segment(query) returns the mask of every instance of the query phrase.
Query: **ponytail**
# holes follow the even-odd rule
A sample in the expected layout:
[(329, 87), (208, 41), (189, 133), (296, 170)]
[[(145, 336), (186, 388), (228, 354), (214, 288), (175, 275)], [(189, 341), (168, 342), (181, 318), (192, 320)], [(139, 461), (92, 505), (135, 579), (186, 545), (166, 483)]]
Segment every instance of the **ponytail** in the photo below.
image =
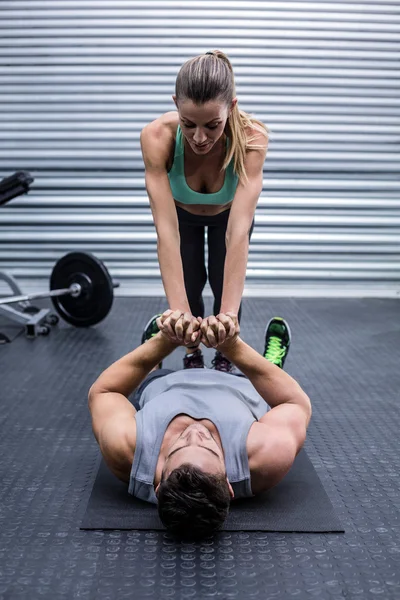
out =
[[(178, 101), (184, 99), (189, 99), (199, 105), (211, 100), (222, 99), (230, 107), (233, 100), (236, 96), (234, 72), (230, 61), (225, 53), (219, 50), (213, 50), (189, 60), (182, 67), (177, 76), (175, 93)], [(247, 150), (265, 149), (265, 144), (252, 144), (258, 136), (257, 132), (263, 134), (268, 141), (268, 128), (260, 121), (249, 114), (239, 109), (236, 103), (228, 118), (226, 133), (230, 139), (230, 145), (222, 167), (224, 171), (232, 160), (235, 172), (241, 181), (247, 181), (247, 176), (245, 168), (245, 160)], [(249, 138), (246, 132), (249, 128), (254, 132)]]

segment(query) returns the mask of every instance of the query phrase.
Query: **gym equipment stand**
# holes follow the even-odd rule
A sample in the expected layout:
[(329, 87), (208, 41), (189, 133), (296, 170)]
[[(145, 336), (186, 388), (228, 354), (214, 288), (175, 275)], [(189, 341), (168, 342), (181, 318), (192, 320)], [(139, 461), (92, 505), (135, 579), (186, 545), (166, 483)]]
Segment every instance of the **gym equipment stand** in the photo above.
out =
[[(26, 331), (27, 337), (35, 337), (38, 335), (45, 335), (50, 332), (46, 320), (50, 314), (50, 309), (37, 309), (28, 302), (20, 303), (21, 309), (26, 311), (25, 313), (17, 310), (9, 306), (0, 306), (0, 313), (15, 322), (24, 325)], [(0, 205), (4, 204), (10, 200), (23, 194), (28, 192), (34, 179), (27, 171), (19, 171), (0, 181)], [(22, 295), (22, 291), (13, 276), (3, 271), (0, 271), (0, 280), (8, 284), (14, 295)], [(7, 337), (3, 334), (2, 341), (7, 341)]]

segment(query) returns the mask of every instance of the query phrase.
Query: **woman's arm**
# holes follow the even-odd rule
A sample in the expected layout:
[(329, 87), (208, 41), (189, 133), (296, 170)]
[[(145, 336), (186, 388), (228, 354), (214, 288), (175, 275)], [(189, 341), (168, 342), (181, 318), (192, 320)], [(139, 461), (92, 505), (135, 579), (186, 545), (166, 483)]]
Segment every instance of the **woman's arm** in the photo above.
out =
[(190, 309), (185, 288), (182, 261), (180, 251), (180, 238), (178, 221), (175, 204), (172, 195), (167, 172), (167, 163), (170, 150), (173, 143), (173, 136), (171, 130), (164, 124), (155, 121), (146, 126), (141, 133), (141, 144), (145, 168), (145, 181), (157, 235), (157, 247), (160, 270), (165, 292), (169, 306), (173, 310), (179, 310), (190, 313)]
[(264, 149), (251, 150), (247, 152), (245, 166), (248, 178), (247, 182), (239, 183), (232, 204), (226, 234), (226, 255), (224, 269), (224, 278), (220, 313), (232, 312), (237, 315), (242, 297), (246, 273), (249, 244), (249, 234), (255, 211), (262, 188), (263, 182), (263, 168), (266, 152), (267, 141), (263, 135), (259, 133), (259, 137), (255, 140), (254, 144), (265, 145)]

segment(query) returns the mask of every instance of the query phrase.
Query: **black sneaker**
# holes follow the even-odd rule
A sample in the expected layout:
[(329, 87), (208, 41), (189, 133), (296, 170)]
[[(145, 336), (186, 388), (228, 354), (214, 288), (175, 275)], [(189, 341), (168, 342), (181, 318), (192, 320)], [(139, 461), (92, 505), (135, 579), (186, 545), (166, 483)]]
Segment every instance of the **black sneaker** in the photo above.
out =
[(283, 368), (290, 346), (291, 336), (289, 325), (287, 323), (283, 318), (275, 317), (269, 321), (265, 331), (265, 345), (263, 355), (267, 360), (281, 368)]
[(204, 358), (201, 349), (197, 349), (190, 354), (186, 354), (183, 360), (183, 369), (198, 368), (205, 368), (204, 363)]
[(160, 314), (156, 314), (148, 321), (143, 330), (141, 341), (141, 344), (145, 343), (145, 342), (153, 337), (158, 334), (159, 330), (158, 325), (157, 327), (156, 319), (162, 315)]
[(224, 372), (228, 373), (232, 373), (233, 372), (235, 368), (232, 362), (227, 359), (222, 353), (217, 350), (214, 358), (212, 361), (213, 369)]
[[(149, 320), (143, 330), (142, 336), (141, 339), (141, 344), (143, 344), (147, 341), (151, 339), (153, 337), (158, 334), (159, 330), (158, 325), (157, 327), (156, 319), (162, 315), (160, 314), (156, 314)], [(162, 368), (162, 362), (161, 361), (157, 367)]]

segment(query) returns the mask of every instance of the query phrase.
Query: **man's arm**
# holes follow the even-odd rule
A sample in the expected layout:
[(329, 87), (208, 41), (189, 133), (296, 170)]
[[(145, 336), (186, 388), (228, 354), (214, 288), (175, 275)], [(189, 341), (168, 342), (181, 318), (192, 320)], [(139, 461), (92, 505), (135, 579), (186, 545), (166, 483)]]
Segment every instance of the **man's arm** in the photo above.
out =
[(310, 421), (312, 412), (310, 399), (297, 382), (280, 368), (271, 363), (239, 338), (233, 343), (224, 348), (224, 343), (219, 348), (249, 379), (257, 391), (272, 409), (265, 414), (252, 428), (248, 441), (249, 464), (252, 476), (251, 480), (252, 490), (254, 494), (267, 490), (279, 483), (289, 471), (297, 455), (304, 444), (308, 425)]
[(218, 317), (211, 316), (201, 322), (202, 339), (210, 346), (216, 347), (244, 373), (264, 400), (273, 408), (252, 426), (247, 441), (247, 449), (251, 474), (252, 493), (264, 491), (276, 485), (289, 471), (306, 438), (306, 432), (311, 416), (311, 404), (308, 397), (297, 382), (280, 368), (271, 363), (239, 338), (237, 333), (225, 341), (228, 330), (238, 329), (236, 316), (221, 313)]
[(92, 386), (91, 392), (101, 393), (102, 392), (114, 392), (127, 397), (134, 391), (152, 369), (176, 348), (179, 344), (172, 342), (159, 332), (158, 334), (145, 343), (140, 346), (114, 363), (103, 372)]
[(238, 337), (233, 343), (228, 342), (218, 346), (219, 350), (245, 374), (257, 391), (272, 409), (282, 404), (288, 404), (300, 406), (308, 417), (307, 424), (311, 416), (311, 405), (308, 397), (297, 382), (287, 373), (266, 359), (250, 346)]
[(136, 410), (127, 398), (155, 366), (176, 348), (177, 344), (171, 342), (160, 333), (147, 342), (117, 361), (102, 373), (90, 389), (88, 399), (89, 409), (91, 413), (93, 431), (103, 456), (109, 467), (115, 475), (124, 481), (128, 481), (136, 444), (136, 425), (135, 418)]

